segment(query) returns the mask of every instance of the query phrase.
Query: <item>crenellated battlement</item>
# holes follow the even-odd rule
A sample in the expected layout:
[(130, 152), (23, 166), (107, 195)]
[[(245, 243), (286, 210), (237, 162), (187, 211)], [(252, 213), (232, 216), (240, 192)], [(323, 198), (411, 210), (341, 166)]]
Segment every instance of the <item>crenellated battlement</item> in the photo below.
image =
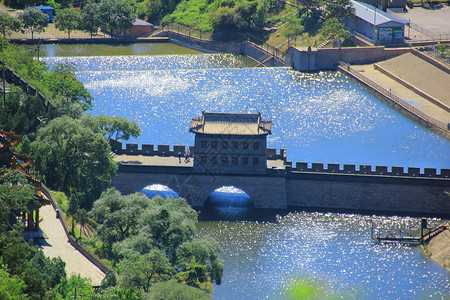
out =
[[(155, 150), (155, 145), (151, 144), (142, 144), (140, 148), (138, 144), (132, 143), (126, 143), (124, 149), (122, 143), (112, 139), (110, 141), (111, 149), (115, 154), (122, 155), (141, 155), (146, 156), (177, 157), (180, 151), (184, 156), (186, 150), (186, 146), (180, 145), (174, 145), (171, 149), (171, 145), (157, 145)], [(192, 157), (194, 153), (194, 146), (188, 146)]]
[[(283, 161), (283, 165), (287, 173), (307, 172), (311, 173), (344, 174), (367, 175), (390, 176), (415, 177), (442, 178), (450, 178), (450, 169), (440, 169), (440, 173), (437, 168), (425, 168), (423, 172), (417, 167), (409, 167), (405, 168), (400, 166), (382, 166), (362, 165), (329, 163), (325, 165), (324, 163), (318, 163), (296, 162), (295, 167), (291, 162), (287, 160), (287, 149), (281, 149), (269, 148), (267, 150), (267, 160), (279, 160)], [(186, 146), (180, 145), (159, 145), (147, 144), (142, 144), (140, 148), (138, 144), (132, 143), (126, 143), (124, 149), (122, 143), (111, 139), (110, 143), (113, 153), (120, 155), (135, 155), (169, 157), (177, 157), (180, 151), (184, 157)], [(195, 146), (189, 146), (191, 157), (195, 155)]]
[[(143, 144), (139, 148), (139, 144), (133, 143), (126, 143), (124, 148), (122, 143), (118, 141), (111, 139), (110, 142), (111, 149), (115, 154), (122, 155), (138, 155), (149, 156), (172, 157), (177, 157), (180, 151), (183, 156), (187, 148), (183, 145), (174, 145), (172, 146), (164, 144), (162, 145), (157, 145), (149, 144)], [(267, 160), (282, 160), (289, 165), (292, 163), (287, 162), (287, 153), (286, 149), (279, 149), (279, 152), (277, 154), (277, 149), (273, 148), (267, 148)], [(189, 146), (191, 157), (193, 157), (195, 153), (195, 146)]]
[(306, 162), (296, 162), (295, 167), (286, 166), (286, 171), (291, 172), (303, 172), (326, 173), (330, 173), (374, 175), (399, 176), (421, 177), (444, 178), (450, 178), (450, 169), (441, 169), (439, 174), (436, 168), (425, 168), (423, 173), (420, 172), (420, 168), (416, 167), (410, 167), (406, 168), (398, 166), (393, 166), (390, 168), (387, 166), (383, 166), (359, 165), (358, 169), (357, 166), (353, 164), (344, 164), (342, 168), (340, 164), (330, 163), (325, 168), (323, 163), (311, 163), (310, 165)]

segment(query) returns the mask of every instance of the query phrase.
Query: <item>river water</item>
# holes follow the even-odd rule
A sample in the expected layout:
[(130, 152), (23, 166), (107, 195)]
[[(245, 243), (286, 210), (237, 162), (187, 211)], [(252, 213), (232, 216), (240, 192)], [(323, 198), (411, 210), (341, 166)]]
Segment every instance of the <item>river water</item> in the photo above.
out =
[[(138, 44), (129, 46), (61, 46), (47, 45), (41, 51), (50, 66), (63, 61), (73, 62), (78, 69), (77, 76), (87, 87), (95, 99), (92, 114), (119, 115), (138, 122), (144, 133), (132, 143), (193, 145), (194, 136), (188, 132), (190, 118), (199, 116), (202, 110), (233, 112), (261, 112), (265, 118), (273, 121), (273, 133), (268, 139), (268, 146), (274, 148), (288, 148), (288, 160), (310, 162), (369, 164), (375, 165), (450, 168), (450, 142), (403, 116), (356, 83), (336, 71), (311, 74), (296, 72), (288, 68), (252, 68), (252, 62), (245, 58), (223, 54), (203, 54), (170, 44)], [(370, 240), (371, 221), (386, 234), (393, 232), (417, 230), (419, 219), (404, 217), (386, 217), (324, 213), (225, 208), (206, 208), (200, 213), (199, 233), (211, 235), (222, 245), (225, 269), (222, 284), (214, 288), (214, 299), (286, 299), (292, 282), (302, 282), (319, 299), (449, 299), (450, 291), (449, 272), (422, 254), (418, 247), (373, 244)]]

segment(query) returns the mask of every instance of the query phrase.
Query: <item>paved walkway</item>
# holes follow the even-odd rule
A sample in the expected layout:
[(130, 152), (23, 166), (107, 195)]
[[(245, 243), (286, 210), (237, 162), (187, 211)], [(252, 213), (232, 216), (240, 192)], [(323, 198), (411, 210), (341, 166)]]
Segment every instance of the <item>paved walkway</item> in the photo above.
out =
[(100, 285), (103, 278), (104, 278), (105, 274), (93, 264), (70, 244), (64, 230), (60, 220), (56, 218), (56, 213), (51, 205), (46, 205), (40, 209), (40, 216), (42, 219), (40, 227), (44, 234), (45, 239), (40, 239), (40, 247), (46, 256), (52, 257), (59, 257), (66, 262), (66, 271), (69, 277), (75, 274), (79, 274), (83, 277), (90, 278), (93, 285)]
[(424, 60), (416, 56), (411, 53), (407, 53), (391, 59), (380, 62), (377, 64), (380, 66), (401, 79), (431, 96), (435, 99), (449, 107), (450, 107), (450, 74), (447, 73)]
[[(180, 164), (178, 157), (168, 157), (154, 156), (132, 155), (116, 155), (113, 160), (118, 163), (134, 165), (159, 166), (164, 166), (187, 167), (193, 167), (193, 159), (192, 157), (188, 163), (184, 163), (184, 156), (182, 159)], [(285, 169), (284, 161), (280, 160), (267, 160), (267, 168)]]
[[(369, 64), (367, 65), (352, 65), (353, 68), (379, 85), (387, 89), (390, 89), (392, 93), (405, 100), (412, 103), (411, 104), (426, 114), (445, 123), (450, 123), (450, 113), (417, 94), (411, 90), (377, 70), (375, 70), (373, 64)], [(410, 72), (420, 73), (423, 77), (422, 81), (424, 85), (430, 84), (431, 85), (433, 81), (438, 80), (425, 71), (418, 69)], [(449, 85), (444, 84), (439, 86), (438, 88), (448, 92)], [(445, 98), (441, 100), (449, 100), (450, 98)]]

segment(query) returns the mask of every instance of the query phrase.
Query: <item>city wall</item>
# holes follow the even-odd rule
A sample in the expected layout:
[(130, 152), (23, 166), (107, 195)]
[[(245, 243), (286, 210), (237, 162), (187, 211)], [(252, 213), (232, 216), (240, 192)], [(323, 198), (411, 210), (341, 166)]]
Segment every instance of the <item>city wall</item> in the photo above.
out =
[[(294, 207), (302, 209), (338, 210), (350, 212), (382, 213), (450, 217), (450, 196), (444, 192), (450, 192), (450, 169), (426, 168), (422, 171), (417, 167), (380, 166), (345, 164), (331, 164), (298, 162), (294, 165), (286, 160), (286, 152), (282, 149), (278, 154), (274, 148), (268, 151), (273, 158), (284, 160), (284, 169), (267, 169), (266, 174), (223, 174), (193, 172), (192, 167), (166, 166), (153, 166), (126, 164), (119, 164), (118, 175), (112, 179), (112, 185), (125, 194), (137, 192), (150, 184), (161, 184), (169, 187), (182, 197), (186, 198), (191, 206), (203, 206), (209, 195), (215, 190), (223, 186), (233, 186), (247, 192), (257, 208), (281, 208)], [(129, 144), (124, 148), (120, 146), (120, 151), (133, 151), (131, 155), (160, 155), (159, 149), (170, 149), (161, 156), (175, 156), (175, 146), (159, 145), (157, 150), (153, 149), (153, 154), (142, 154), (144, 144), (140, 150), (136, 144)]]
[[(185, 151), (188, 149), (183, 145), (176, 145), (172, 146), (168, 145), (160, 145), (146, 144), (142, 144), (140, 148), (138, 144), (132, 143), (126, 143), (124, 148), (121, 142), (111, 139), (110, 141), (111, 149), (115, 154), (122, 155), (138, 155), (149, 156), (172, 157), (178, 157), (179, 151), (184, 157)], [(277, 154), (277, 149), (271, 148), (267, 148), (267, 160), (283, 160), (288, 166), (292, 163), (287, 161), (286, 153), (286, 149), (280, 149)], [(195, 153), (195, 146), (189, 146), (189, 150), (192, 157)]]

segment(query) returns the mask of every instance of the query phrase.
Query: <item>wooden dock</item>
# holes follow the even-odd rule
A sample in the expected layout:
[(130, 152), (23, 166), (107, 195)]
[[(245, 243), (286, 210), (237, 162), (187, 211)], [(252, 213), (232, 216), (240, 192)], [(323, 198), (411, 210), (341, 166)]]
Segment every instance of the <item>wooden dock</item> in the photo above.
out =
[(395, 243), (415, 245), (421, 245), (427, 242), (432, 238), (445, 230), (449, 229), (449, 224), (443, 224), (431, 230), (425, 234), (423, 234), (423, 226), (421, 229), (421, 237), (405, 236), (374, 236), (372, 231), (372, 241), (379, 243)]

